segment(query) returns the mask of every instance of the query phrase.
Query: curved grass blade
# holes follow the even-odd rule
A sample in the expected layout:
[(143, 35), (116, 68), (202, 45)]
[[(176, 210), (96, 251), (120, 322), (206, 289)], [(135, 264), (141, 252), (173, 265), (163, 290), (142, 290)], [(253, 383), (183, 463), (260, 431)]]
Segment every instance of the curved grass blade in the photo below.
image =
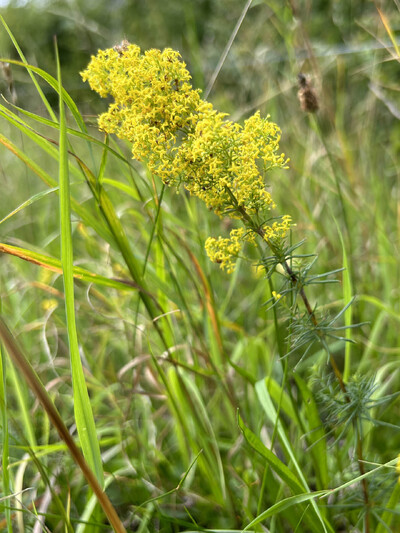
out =
[[(5, 253), (9, 254), (57, 273), (62, 274), (63, 270), (62, 269), (61, 261), (55, 258), (26, 249), (10, 245), (4, 243), (0, 243), (0, 253)], [(110, 278), (91, 272), (81, 267), (73, 266), (73, 276), (75, 279), (95, 284), (120, 290), (144, 290), (139, 286), (138, 286), (129, 280), (122, 280)], [(148, 293), (150, 297), (155, 298), (149, 293)]]
[(346, 382), (349, 380), (351, 368), (352, 332), (352, 312), (353, 308), (352, 305), (347, 305), (353, 300), (352, 291), (351, 271), (350, 270), (351, 266), (349, 262), (343, 237), (336, 220), (334, 218), (340, 240), (342, 249), (343, 261), (343, 299), (345, 306), (344, 318), (345, 330), (345, 339), (349, 341), (345, 343), (345, 352), (343, 376), (343, 381)]
[(243, 420), (238, 413), (238, 425), (245, 439), (251, 447), (256, 451), (266, 460), (269, 465), (276, 473), (290, 488), (294, 493), (303, 493), (304, 489), (303, 484), (287, 465), (282, 462), (272, 451), (268, 449), (254, 433), (250, 429), (245, 426)]
[(58, 190), (58, 187), (56, 187), (51, 189), (43, 191), (34, 195), (30, 198), (21, 204), (15, 209), (12, 211), (1, 220), (0, 219), (0, 224), (1, 224), (22, 210), (26, 207), (30, 206), (31, 205), (35, 202), (41, 199), (45, 196), (53, 192)]

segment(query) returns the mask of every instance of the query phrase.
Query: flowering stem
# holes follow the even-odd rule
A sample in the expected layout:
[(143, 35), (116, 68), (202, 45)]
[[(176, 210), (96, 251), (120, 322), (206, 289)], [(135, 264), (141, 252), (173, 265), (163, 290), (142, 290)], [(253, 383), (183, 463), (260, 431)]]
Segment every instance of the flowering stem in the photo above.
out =
[[(351, 400), (349, 395), (340, 370), (332, 354), (328, 350), (329, 356), (329, 361), (337, 379), (340, 387), (345, 397), (346, 402), (350, 404)], [(369, 533), (370, 529), (369, 520), (369, 497), (367, 480), (363, 477), (362, 482), (362, 488), (365, 506), (366, 506), (365, 525), (365, 533)], [(314, 326), (318, 327), (318, 322), (312, 309), (303, 287), (301, 287), (299, 292), (309, 316)], [(358, 463), (360, 475), (364, 475), (365, 471), (363, 459), (362, 442), (359, 434), (357, 434), (357, 451)], [(280, 263), (288, 274), (293, 286), (298, 285), (298, 279), (296, 275), (292, 270), (284, 258)], [(272, 245), (265, 237), (265, 232), (262, 227), (255, 228), (255, 230), (267, 243), (271, 250), (275, 253)]]

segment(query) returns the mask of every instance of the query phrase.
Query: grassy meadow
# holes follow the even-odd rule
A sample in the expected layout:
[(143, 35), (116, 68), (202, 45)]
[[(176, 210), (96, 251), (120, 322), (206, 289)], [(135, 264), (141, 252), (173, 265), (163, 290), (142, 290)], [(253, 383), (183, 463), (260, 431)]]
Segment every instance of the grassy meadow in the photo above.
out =
[[(0, 351), (0, 531), (10, 532), (226, 532), (351, 532), (380, 533), (400, 531), (400, 486), (396, 467), (400, 446), (400, 258), (400, 132), (399, 61), (400, 6), (398, 0), (375, 1), (174, 1), (172, 2), (12, 2), (1, 8), (0, 147)], [(242, 126), (257, 111), (282, 129), (278, 152), (290, 160), (265, 172), (264, 183), (276, 206), (267, 220), (236, 203), (219, 214), (201, 199), (206, 187), (191, 195), (192, 176), (183, 175), (179, 189), (165, 185), (148, 160), (132, 159), (132, 142), (98, 130), (97, 118), (114, 100), (101, 97), (80, 79), (93, 54), (116, 46), (118, 60), (125, 52), (123, 38), (145, 50), (171, 48), (179, 51), (202, 98)], [(259, 239), (234, 255), (235, 269), (229, 273), (207, 257), (205, 242), (243, 227)], [(288, 214), (294, 223), (285, 236), (266, 238), (265, 230)], [(168, 160), (173, 167), (175, 148), (189, 146), (190, 134), (182, 126)], [(154, 146), (157, 151), (165, 140), (161, 135)]]

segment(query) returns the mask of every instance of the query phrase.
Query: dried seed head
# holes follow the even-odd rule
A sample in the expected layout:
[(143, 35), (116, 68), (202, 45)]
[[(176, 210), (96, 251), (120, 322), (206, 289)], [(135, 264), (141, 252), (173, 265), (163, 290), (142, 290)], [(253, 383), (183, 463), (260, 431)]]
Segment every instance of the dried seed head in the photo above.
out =
[(313, 113), (318, 111), (319, 107), (318, 98), (314, 89), (311, 85), (309, 79), (302, 73), (298, 73), (298, 81), (299, 87), (298, 96), (302, 111)]

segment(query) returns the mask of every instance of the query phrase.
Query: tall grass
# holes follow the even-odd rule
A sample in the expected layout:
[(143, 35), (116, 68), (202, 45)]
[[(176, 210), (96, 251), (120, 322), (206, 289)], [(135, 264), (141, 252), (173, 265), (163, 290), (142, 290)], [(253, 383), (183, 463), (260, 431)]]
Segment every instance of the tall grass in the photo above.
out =
[[(306, 14), (269, 1), (259, 10), (285, 47), (290, 61), (282, 74), (272, 61), (268, 73), (260, 73), (259, 94), (247, 85), (249, 66), (229, 62), (235, 51), (235, 40), (210, 97), (230, 107), (223, 95), (232, 65), (241, 73), (243, 92), (233, 113), (238, 120), (258, 105), (282, 126), (284, 151), (292, 158), (289, 171), (273, 171), (268, 177), (275, 201), (297, 224), (292, 233), (293, 243), (306, 238), (302, 254), (319, 254), (310, 272), (315, 277), (331, 270), (340, 283), (319, 283), (306, 287), (310, 307), (326, 317), (338, 316), (337, 326), (362, 325), (321, 343), (291, 345), (297, 334), (282, 305), (274, 305), (271, 294), (280, 289), (280, 270), (269, 282), (243, 257), (230, 277), (206, 259), (204, 239), (230, 229), (231, 221), (219, 218), (183, 191), (178, 195), (131, 158), (129, 145), (103, 137), (81, 117), (80, 105), (61, 87), (61, 79), (27, 63), (21, 49), (19, 61), (9, 61), (13, 72), (28, 71), (46, 116), (6, 102), (0, 106), (3, 179), (1, 252), (2, 313), (22, 349), (4, 327), (0, 377), (2, 460), (1, 528), (10, 532), (32, 530), (108, 531), (107, 515), (117, 530), (156, 531), (395, 531), (399, 526), (399, 488), (394, 468), (400, 448), (398, 429), (399, 280), (398, 147), (394, 87), (399, 61), (394, 23), (395, 7), (375, 11), (365, 35), (373, 45), (361, 53), (320, 55), (313, 47)], [(295, 77), (300, 68), (310, 71), (321, 108), (316, 117), (303, 114), (296, 99)], [(109, 498), (99, 500), (106, 514), (99, 507), (85, 475), (85, 463), (76, 464), (67, 451), (78, 444)], [(61, 424), (50, 417), (53, 404), (73, 439), (59, 439)], [(59, 117), (47, 102), (48, 87), (59, 97)], [(309, 50), (308, 60), (303, 65), (296, 55), (297, 39)], [(36, 369), (37, 390), (27, 378), (23, 366)], [(11, 356), (24, 354), (29, 363), (14, 362)], [(336, 364), (336, 376), (327, 362)]]

